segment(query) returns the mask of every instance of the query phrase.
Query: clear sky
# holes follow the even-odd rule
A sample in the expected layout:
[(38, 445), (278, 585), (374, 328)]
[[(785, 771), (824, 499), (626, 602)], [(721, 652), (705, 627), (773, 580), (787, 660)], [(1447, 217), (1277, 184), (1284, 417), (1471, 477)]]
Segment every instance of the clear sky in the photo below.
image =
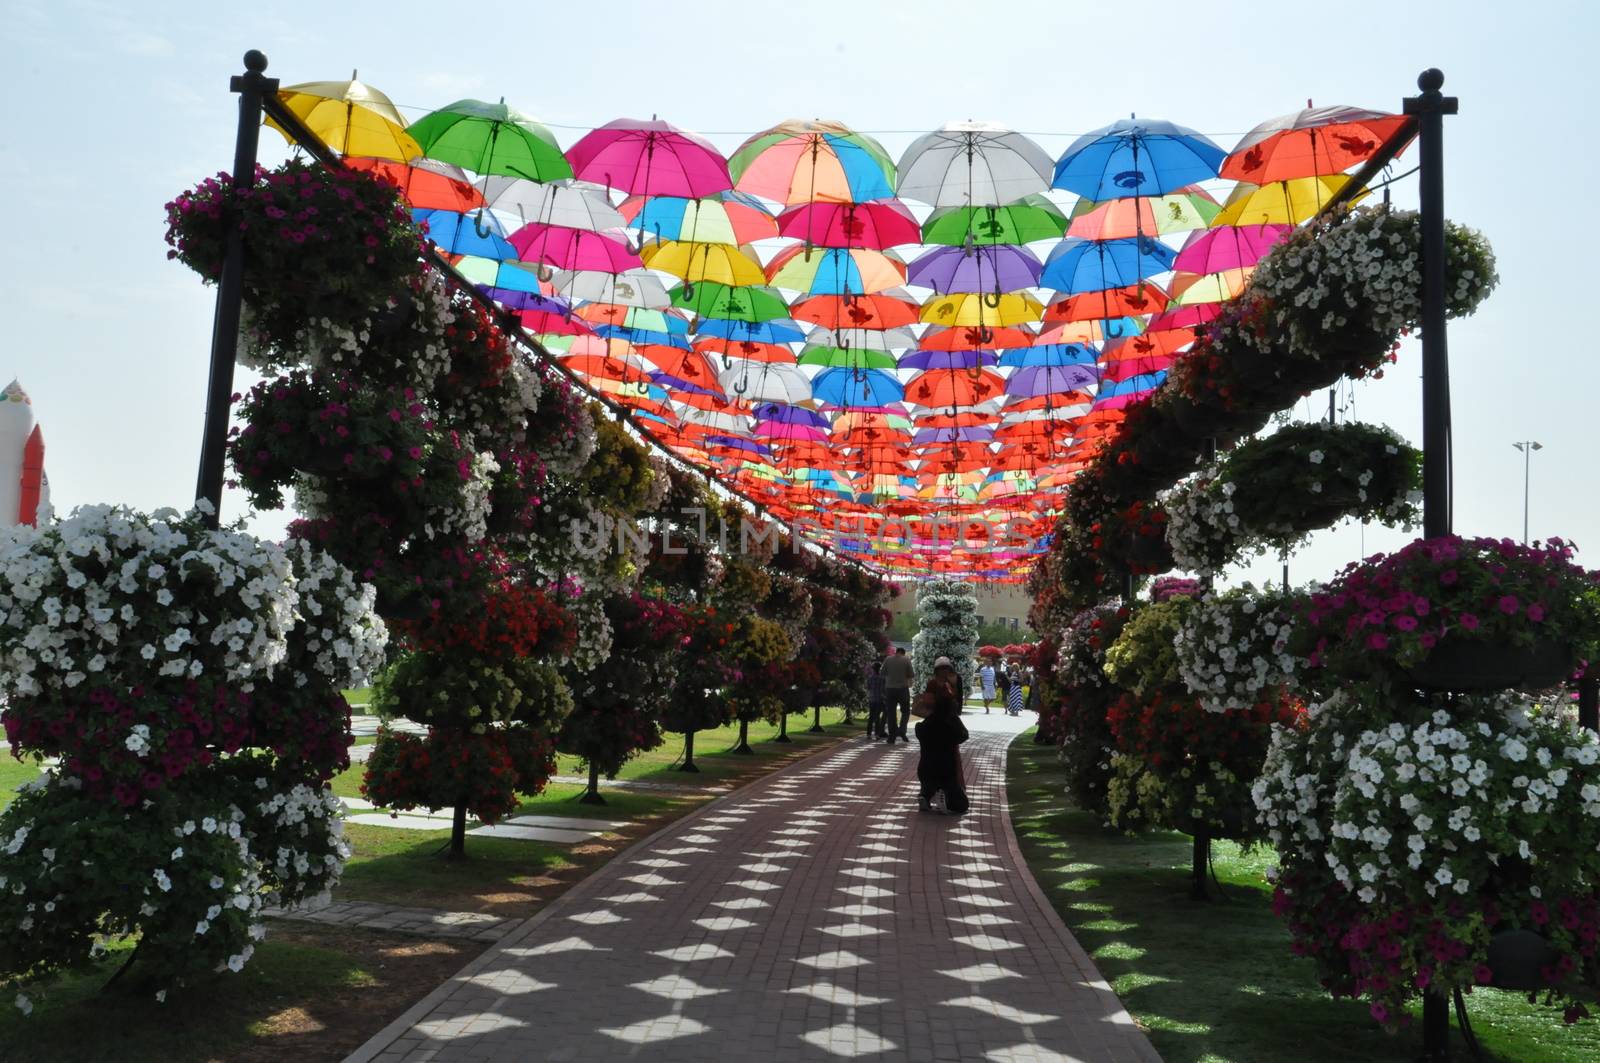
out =
[[(1600, 4), (1546, 0), (1368, 4), (1015, 2), (638, 2), (493, 4), (276, 2), (270, 5), (3, 0), (0, 4), (0, 176), (11, 238), (0, 271), (6, 338), (0, 353), (0, 386), (16, 375), (31, 394), (48, 443), (47, 465), (57, 506), (114, 500), (145, 508), (184, 504), (193, 496), (214, 293), (165, 257), (163, 204), (181, 189), (231, 164), (237, 110), (227, 83), (247, 48), (261, 48), (284, 83), (346, 78), (353, 68), (414, 116), (462, 97), (500, 98), (554, 125), (564, 144), (613, 117), (658, 115), (728, 147), (786, 117), (829, 117), (875, 132), (895, 156), (916, 134), (961, 117), (992, 120), (1032, 133), (1052, 156), (1074, 135), (1131, 113), (1171, 119), (1209, 134), (1225, 147), (1259, 121), (1315, 101), (1397, 110), (1423, 67), (1441, 67), (1462, 114), (1446, 122), (1446, 203), (1451, 218), (1487, 231), (1498, 253), (1502, 287), (1477, 316), (1451, 327), (1458, 532), (1521, 537), (1524, 458), (1511, 443), (1535, 438), (1546, 448), (1532, 457), (1531, 534), (1576, 539), (1589, 566), (1600, 567), (1600, 483), (1595, 472), (1600, 373), (1586, 326), (1572, 327), (1566, 314), (1589, 305), (1595, 267), (1583, 261), (1588, 202), (1600, 157), (1592, 105)], [(1419, 357), (1409, 344), (1394, 372), (1352, 389), (1353, 412), (1421, 442)], [(1290, 563), (1294, 581), (1326, 577), (1347, 560), (1404, 542), (1399, 532), (1347, 525), (1323, 534)], [(283, 156), (281, 137), (263, 130), (263, 162)], [(1397, 202), (1414, 204), (1415, 179), (1398, 186)], [(285, 518), (266, 514), (254, 526), (275, 534)], [(1248, 571), (1276, 579), (1276, 560)], [(239, 516), (243, 501), (230, 498), (224, 516)]]

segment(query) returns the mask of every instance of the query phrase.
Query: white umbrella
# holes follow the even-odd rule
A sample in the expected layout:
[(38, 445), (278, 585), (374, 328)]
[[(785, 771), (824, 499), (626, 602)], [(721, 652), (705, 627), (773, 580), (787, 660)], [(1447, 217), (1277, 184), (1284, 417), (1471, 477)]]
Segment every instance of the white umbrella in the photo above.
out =
[(666, 309), (672, 304), (664, 284), (658, 276), (646, 270), (629, 270), (618, 274), (600, 271), (553, 271), (551, 275), (552, 282), (557, 294), (567, 299), (607, 303), (653, 309)]
[(1050, 187), (1055, 162), (1027, 136), (989, 122), (953, 122), (913, 142), (899, 162), (898, 194), (903, 198), (915, 199), (937, 207), (976, 206), (1001, 206)]
[(793, 365), (738, 359), (733, 365), (718, 374), (718, 380), (727, 394), (748, 403), (773, 402), (794, 404), (808, 401), (813, 397), (809, 380)]
[(877, 329), (844, 328), (836, 330), (819, 327), (812, 330), (807, 337), (806, 349), (817, 347), (847, 347), (852, 349), (891, 352), (916, 347), (918, 342), (915, 334), (905, 328)]
[(735, 435), (747, 435), (750, 428), (750, 418), (742, 415), (736, 415), (685, 405), (677, 405), (677, 412), (681, 421), (700, 425)]
[(522, 224), (539, 223), (595, 231), (623, 227), (626, 223), (621, 213), (612, 206), (602, 187), (580, 182), (559, 182), (545, 183), (507, 176), (491, 176), (486, 179), (484, 193), (488, 205), (495, 210), (521, 219)]

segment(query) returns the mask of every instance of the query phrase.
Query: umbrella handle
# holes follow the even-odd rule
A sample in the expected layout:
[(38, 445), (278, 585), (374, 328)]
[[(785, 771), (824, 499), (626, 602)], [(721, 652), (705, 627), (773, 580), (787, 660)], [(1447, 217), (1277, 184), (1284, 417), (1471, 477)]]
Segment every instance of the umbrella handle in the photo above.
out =
[(991, 309), (998, 309), (1002, 303), (1003, 293), (998, 290), (991, 292), (987, 292), (982, 295), (982, 301), (985, 306)]

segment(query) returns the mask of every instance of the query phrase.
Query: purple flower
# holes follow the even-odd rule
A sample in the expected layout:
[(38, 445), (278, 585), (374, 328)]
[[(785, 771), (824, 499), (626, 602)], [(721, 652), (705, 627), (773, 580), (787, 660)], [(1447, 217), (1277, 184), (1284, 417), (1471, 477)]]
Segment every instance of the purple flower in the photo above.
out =
[(1506, 595), (1498, 598), (1497, 605), (1499, 611), (1507, 615), (1514, 615), (1520, 611), (1520, 601), (1513, 595)]

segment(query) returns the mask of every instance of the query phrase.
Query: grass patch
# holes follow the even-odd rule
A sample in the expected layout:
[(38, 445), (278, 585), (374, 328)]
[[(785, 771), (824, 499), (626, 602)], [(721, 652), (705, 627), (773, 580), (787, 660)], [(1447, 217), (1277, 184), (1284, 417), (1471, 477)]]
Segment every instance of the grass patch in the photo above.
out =
[(130, 944), (117, 945), (103, 962), (59, 980), (45, 993), (35, 992), (33, 1016), (25, 1017), (10, 1005), (10, 993), (0, 1014), (0, 1057), (19, 1063), (53, 1063), (64, 1060), (128, 1063), (185, 1063), (219, 1059), (251, 1062), (272, 1059), (332, 1059), (341, 1057), (466, 962), (475, 950), (470, 945), (438, 943), (325, 926), (312, 931), (276, 923), (248, 966), (238, 974), (225, 973), (187, 989), (173, 990), (162, 1005), (147, 992), (117, 987), (103, 993), (100, 988), (121, 963)]
[[(1264, 871), (1275, 859), (1266, 846), (1247, 854), (1227, 841), (1213, 844), (1215, 870), (1227, 899), (1211, 903), (1192, 901), (1187, 892), (1192, 843), (1185, 834), (1155, 833), (1130, 837), (1102, 827), (1093, 816), (1072, 806), (1064, 794), (1064, 777), (1053, 747), (1034, 745), (1030, 729), (1013, 742), (1008, 760), (1008, 792), (1013, 823), (1029, 867), (1050, 901), (1168, 1063), (1256, 1063), (1263, 1060), (1294, 1060), (1298, 1063), (1351, 1063), (1408, 1059), (1421, 1054), (1420, 1025), (1392, 1037), (1372, 1022), (1363, 1003), (1333, 1000), (1317, 983), (1314, 964), (1292, 957), (1287, 933), (1272, 911)], [(1563, 1027), (1559, 1011), (1531, 1005), (1519, 994), (1480, 989), (1468, 996), (1469, 1016), (1489, 1059), (1520, 1063), (1559, 1063), (1600, 1058), (1600, 1022)], [(1461, 1059), (1471, 1055), (1453, 1028), (1453, 1049)]]
[[(753, 767), (762, 767), (775, 758), (810, 749), (819, 742), (838, 738), (842, 734), (853, 734), (865, 726), (861, 715), (847, 730), (843, 728), (844, 712), (839, 708), (823, 708), (822, 723), (831, 733), (822, 736), (806, 733), (812, 725), (813, 713), (791, 715), (788, 721), (788, 733), (793, 742), (786, 744), (773, 742), (779, 731), (778, 725), (760, 721), (750, 723), (749, 739), (755, 754), (736, 754), (731, 752), (737, 743), (739, 730), (737, 723), (695, 733), (695, 764), (702, 770), (697, 774), (675, 770), (682, 760), (684, 740), (681, 734), (668, 732), (662, 745), (633, 758), (619, 771), (618, 779), (668, 783), (685, 786), (715, 784), (751, 773)], [(580, 757), (562, 754), (558, 759), (558, 775), (586, 775), (587, 769)]]
[(0, 749), (0, 768), (0, 808), (6, 807), (15, 797), (17, 788), (32, 781), (41, 774), (41, 767), (31, 760), (18, 760), (7, 753), (8, 746)]

